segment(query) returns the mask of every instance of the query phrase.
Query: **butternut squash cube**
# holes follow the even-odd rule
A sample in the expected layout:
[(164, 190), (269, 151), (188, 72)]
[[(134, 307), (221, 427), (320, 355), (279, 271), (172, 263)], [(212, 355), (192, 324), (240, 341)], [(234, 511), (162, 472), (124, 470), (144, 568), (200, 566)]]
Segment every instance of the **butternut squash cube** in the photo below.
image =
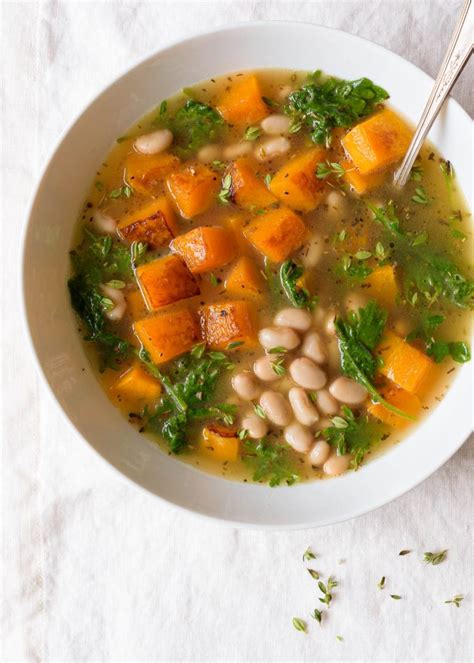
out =
[(290, 209), (284, 207), (267, 212), (255, 218), (244, 231), (244, 236), (251, 242), (254, 247), (273, 262), (280, 262), (284, 260), (304, 243), (306, 232), (306, 228), (302, 219)]
[(242, 256), (231, 270), (226, 280), (225, 286), (228, 293), (233, 296), (254, 299), (258, 299), (262, 297), (264, 287), (264, 283), (261, 274), (254, 261), (249, 256)]
[(136, 275), (141, 289), (150, 310), (155, 310), (161, 307), (200, 294), (200, 289), (194, 277), (182, 259), (175, 255), (168, 255), (155, 261), (141, 265), (136, 270)]
[(270, 184), (271, 191), (281, 202), (292, 209), (307, 213), (317, 208), (321, 202), (327, 189), (325, 181), (316, 177), (317, 163), (324, 162), (328, 155), (323, 148), (313, 148), (291, 159), (277, 171)]
[(236, 247), (231, 234), (227, 229), (217, 226), (201, 226), (179, 236), (172, 241), (171, 246), (172, 250), (183, 258), (191, 272), (195, 274), (203, 273), (223, 266), (228, 263), (235, 257), (236, 251)]
[(128, 183), (134, 190), (140, 193), (148, 195), (158, 195), (162, 193), (165, 180), (166, 177), (171, 170), (176, 169), (180, 162), (179, 158), (173, 155), (166, 153), (162, 153), (154, 155), (148, 155), (134, 152), (126, 158), (125, 165), (125, 176)]
[(162, 364), (190, 350), (193, 346), (201, 341), (199, 326), (195, 316), (189, 308), (179, 308), (144, 318), (134, 323), (134, 331), (143, 347), (149, 354), (154, 364)]
[[(421, 408), (421, 402), (417, 395), (408, 392), (395, 386), (390, 386), (381, 390), (381, 394), (386, 401), (409, 415), (416, 417), (420, 414)], [(406, 419), (387, 409), (381, 403), (371, 403), (368, 407), (368, 413), (394, 428), (399, 429), (407, 426), (410, 422)]]
[(257, 123), (269, 114), (269, 110), (262, 98), (262, 92), (257, 76), (252, 74), (239, 77), (234, 77), (228, 90), (226, 90), (220, 99), (217, 104), (217, 108), (220, 113), (229, 124), (242, 126)]
[(147, 306), (144, 298), (140, 289), (136, 289), (126, 294), (127, 311), (133, 320), (137, 320), (147, 314)]
[(366, 291), (369, 297), (375, 299), (378, 303), (387, 308), (393, 308), (399, 291), (395, 275), (395, 269), (393, 265), (385, 265), (375, 269), (365, 280), (365, 285), (368, 286)]
[(240, 214), (232, 214), (223, 220), (223, 224), (232, 233), (232, 240), (235, 244), (239, 254), (247, 254), (252, 250), (248, 242), (243, 235), (243, 231), (246, 224), (246, 219)]
[(363, 194), (377, 188), (383, 184), (385, 177), (384, 173), (380, 172), (370, 174), (362, 175), (351, 161), (343, 160), (340, 165), (345, 169), (344, 179), (355, 191), (356, 193)]
[(256, 343), (256, 331), (253, 311), (246, 301), (230, 301), (222, 303), (208, 305), (200, 309), (201, 327), (203, 337), (209, 347), (214, 350), (224, 350), (231, 343), (237, 341), (243, 341), (242, 347), (253, 347)]
[(131, 243), (134, 241), (146, 242), (149, 248), (153, 250), (163, 246), (167, 246), (177, 233), (176, 216), (171, 204), (166, 196), (162, 196), (146, 205), (140, 209), (124, 217), (118, 225), (118, 233), (121, 238)]
[(234, 430), (225, 427), (217, 424), (210, 424), (202, 430), (202, 437), (199, 443), (199, 448), (211, 455), (216, 460), (232, 462), (236, 461), (238, 457), (239, 445), (239, 440)]
[(384, 109), (356, 126), (343, 137), (342, 143), (347, 154), (362, 175), (373, 173), (381, 170), (401, 159), (406, 152), (411, 141), (412, 135), (411, 129), (403, 122), (399, 116), (389, 109)]
[(171, 195), (181, 215), (185, 218), (190, 219), (202, 213), (208, 209), (214, 200), (220, 188), (220, 183), (215, 172), (203, 164), (198, 164), (194, 165), (190, 165), (170, 173), (167, 178), (167, 185)]
[(269, 190), (261, 179), (256, 176), (252, 167), (247, 159), (242, 158), (235, 161), (230, 168), (230, 173), (232, 180), (232, 197), (234, 202), (245, 209), (264, 208), (278, 202), (276, 197)]
[(380, 373), (386, 377), (396, 385), (412, 394), (419, 394), (423, 387), (427, 385), (433, 376), (435, 366), (433, 361), (426, 355), (392, 332), (387, 332), (384, 337), (377, 350), (377, 354), (383, 359), (383, 365), (379, 368)]
[(137, 362), (129, 368), (114, 382), (110, 388), (110, 394), (114, 400), (132, 405), (143, 405), (151, 402), (157, 399), (161, 392), (161, 383), (153, 377)]

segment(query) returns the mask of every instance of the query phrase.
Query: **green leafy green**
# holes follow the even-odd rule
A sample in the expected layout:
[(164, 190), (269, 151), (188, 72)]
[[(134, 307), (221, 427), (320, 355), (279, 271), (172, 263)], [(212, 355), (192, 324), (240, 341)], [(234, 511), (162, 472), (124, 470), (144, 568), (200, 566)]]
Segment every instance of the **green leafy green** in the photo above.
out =
[(195, 152), (205, 144), (215, 142), (220, 136), (225, 124), (222, 118), (214, 108), (193, 99), (188, 99), (182, 107), (177, 110), (173, 117), (167, 117), (167, 110), (157, 118), (157, 122), (168, 127), (173, 132), (174, 138), (175, 151), (181, 156), (186, 157)]
[(374, 112), (378, 104), (389, 97), (388, 93), (368, 79), (364, 78), (351, 81), (329, 78), (320, 83), (317, 77), (313, 77), (312, 82), (304, 85), (289, 96), (285, 112), (293, 116), (293, 121), (304, 124), (310, 131), (312, 139), (314, 143), (329, 145), (331, 140), (331, 130), (336, 127), (350, 127), (358, 120)]
[(414, 243), (412, 237), (401, 229), (399, 220), (396, 214), (394, 203), (390, 201), (386, 207), (378, 207), (368, 204), (377, 222), (381, 223), (390, 234), (394, 245), (394, 255), (404, 274), (404, 290), (407, 300), (414, 304), (419, 300), (418, 295), (421, 295), (430, 306), (441, 297), (462, 308), (472, 308), (474, 301), (474, 281), (464, 276), (458, 266), (449, 258), (442, 253), (424, 244)]
[(295, 307), (302, 308), (313, 309), (317, 301), (317, 297), (311, 295), (307, 289), (298, 285), (298, 280), (304, 275), (304, 269), (292, 260), (287, 260), (281, 265), (280, 272), (280, 278), (281, 284), (285, 293), (291, 302)]
[(335, 417), (331, 420), (332, 426), (323, 430), (323, 435), (326, 439), (337, 451), (338, 455), (353, 454), (353, 464), (354, 468), (358, 468), (367, 452), (372, 445), (381, 441), (387, 432), (387, 427), (371, 418), (367, 415), (356, 417), (352, 411), (346, 406), (342, 406), (342, 411), (344, 415)]
[(465, 363), (471, 360), (471, 355), (469, 347), (467, 343), (460, 341), (448, 341), (434, 338), (434, 332), (445, 320), (445, 316), (438, 314), (431, 314), (424, 311), (421, 315), (421, 326), (408, 335), (407, 340), (411, 341), (418, 338), (424, 342), (427, 354), (433, 358), (436, 363), (440, 363), (449, 356), (455, 361), (459, 363)]
[(146, 429), (161, 433), (173, 453), (180, 453), (186, 444), (189, 426), (197, 420), (206, 419), (222, 420), (226, 425), (232, 425), (236, 412), (236, 405), (213, 402), (219, 379), (223, 372), (233, 368), (225, 353), (206, 351), (205, 344), (201, 343), (193, 348), (190, 352), (172, 363), (164, 372), (151, 362), (150, 358), (144, 350), (140, 351), (139, 357), (151, 374), (161, 381), (165, 392), (155, 409), (150, 412), (147, 408), (144, 413), (144, 424)]
[(267, 481), (271, 487), (277, 486), (282, 482), (292, 485), (300, 478), (288, 456), (288, 447), (278, 443), (273, 443), (264, 438), (260, 440), (253, 440), (247, 439), (244, 443), (244, 460), (254, 468), (253, 477), (253, 481)]

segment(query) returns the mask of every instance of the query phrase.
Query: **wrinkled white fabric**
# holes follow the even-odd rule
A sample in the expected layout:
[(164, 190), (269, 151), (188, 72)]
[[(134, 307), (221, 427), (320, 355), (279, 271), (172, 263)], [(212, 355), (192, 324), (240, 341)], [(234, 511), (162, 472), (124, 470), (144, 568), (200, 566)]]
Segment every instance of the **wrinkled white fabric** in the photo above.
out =
[[(473, 445), (466, 444), (437, 474), (397, 501), (357, 520), (314, 531), (270, 533), (229, 529), (180, 513), (126, 484), (77, 439), (39, 382), (26, 349), (19, 310), (19, 243), (25, 207), (41, 165), (69, 121), (103, 86), (132, 63), (173, 40), (220, 25), (258, 19), (289, 19), (327, 24), (367, 37), (400, 53), (432, 75), (436, 72), (461, 3), (457, 1), (291, 2), (227, 0), (192, 2), (1, 2), (2, 33), (0, 57), (2, 76), (2, 231), (3, 433), (2, 512), (3, 524), (2, 659), (6, 661), (465, 661), (472, 661), (472, 544), (471, 540)], [(306, 572), (301, 557), (308, 544), (319, 554), (312, 566), (325, 574), (333, 573), (340, 582), (329, 615), (321, 627), (307, 616), (318, 604), (315, 582)], [(472, 63), (455, 87), (454, 96), (472, 113)], [(423, 551), (449, 548), (447, 561), (435, 567), (422, 564)], [(290, 623), (295, 615), (311, 621), (309, 635), (297, 632)], [(442, 603), (459, 592), (467, 595), (461, 608)], [(387, 579), (383, 592), (375, 587), (383, 574)], [(410, 555), (398, 557), (401, 548), (413, 549)], [(390, 598), (389, 593), (402, 595), (400, 602)]]

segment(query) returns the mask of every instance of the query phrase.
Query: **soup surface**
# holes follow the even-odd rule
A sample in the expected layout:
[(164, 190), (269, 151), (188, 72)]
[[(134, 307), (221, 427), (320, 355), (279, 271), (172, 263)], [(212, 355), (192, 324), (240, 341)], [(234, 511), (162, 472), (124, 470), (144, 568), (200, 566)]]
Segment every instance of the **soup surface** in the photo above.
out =
[(167, 99), (119, 138), (96, 173), (76, 231), (69, 288), (90, 359), (109, 398), (137, 429), (181, 460), (228, 478), (282, 484), (337, 475), (357, 468), (372, 454), (402, 439), (443, 398), (458, 365), (471, 359), (467, 342), (474, 289), (468, 260), (471, 243), (470, 214), (457, 187), (453, 165), (426, 144), (403, 191), (392, 187), (393, 170), (406, 151), (413, 131), (387, 103), (388, 93), (367, 79), (343, 81), (321, 75), (279, 70), (236, 73), (203, 82)]

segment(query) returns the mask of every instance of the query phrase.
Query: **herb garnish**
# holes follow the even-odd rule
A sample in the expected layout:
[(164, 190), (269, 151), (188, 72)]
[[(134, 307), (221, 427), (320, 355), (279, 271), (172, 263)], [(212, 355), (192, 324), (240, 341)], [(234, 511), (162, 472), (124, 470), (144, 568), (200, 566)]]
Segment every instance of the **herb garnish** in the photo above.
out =
[(316, 570), (308, 568), (307, 570), (313, 579), (318, 580), (319, 580), (320, 576), (318, 572)]
[(405, 550), (401, 550), (398, 554), (400, 555), (398, 556), (404, 556), (409, 554), (413, 551), (407, 549), (403, 549)]
[(326, 162), (321, 162), (317, 164), (316, 177), (320, 179), (325, 179), (331, 175), (333, 175), (338, 178), (341, 178), (346, 172), (342, 165), (336, 162), (331, 162), (327, 159)]
[(447, 549), (435, 553), (429, 552), (425, 552), (423, 561), (428, 564), (437, 565), (441, 563), (446, 559), (448, 550)]
[(221, 203), (227, 204), (230, 202), (232, 193), (231, 189), (232, 187), (232, 178), (229, 172), (223, 176), (222, 182), (221, 189), (218, 195), (218, 198)]
[(449, 356), (455, 361), (459, 363), (465, 363), (471, 360), (471, 355), (469, 347), (465, 342), (459, 341), (454, 341), (436, 340), (433, 335), (438, 326), (442, 324), (445, 320), (445, 316), (440, 314), (431, 314), (424, 311), (421, 315), (421, 326), (412, 332), (407, 337), (408, 342), (417, 338), (424, 342), (427, 354), (433, 358), (436, 363), (441, 363), (445, 358)]
[(411, 198), (412, 201), (418, 204), (423, 205), (429, 205), (433, 200), (426, 192), (423, 186), (415, 188), (415, 194)]
[(394, 594), (390, 594), (390, 597), (395, 600), (400, 600), (402, 597), (399, 595)]
[(259, 440), (246, 440), (244, 443), (244, 460), (254, 467), (253, 480), (257, 481), (267, 480), (271, 487), (277, 486), (284, 481), (287, 485), (292, 485), (297, 481), (299, 477), (288, 457), (288, 451), (286, 447), (278, 443), (272, 443), (265, 439)]
[(331, 419), (332, 427), (327, 428), (322, 431), (323, 435), (331, 446), (336, 448), (338, 455), (342, 455), (350, 453), (354, 455), (353, 461), (352, 461), (354, 469), (358, 468), (371, 445), (380, 441), (387, 430), (385, 426), (367, 415), (360, 416), (356, 418), (353, 412), (346, 406), (342, 406), (342, 411), (345, 416), (336, 416)]
[(293, 121), (302, 123), (310, 130), (312, 139), (314, 143), (329, 145), (331, 141), (331, 130), (336, 127), (350, 127), (359, 119), (374, 112), (378, 104), (389, 97), (387, 92), (366, 78), (351, 81), (329, 78), (323, 82), (319, 83), (319, 75), (314, 75), (311, 83), (304, 85), (299, 89), (289, 95), (288, 104), (285, 108), (285, 112), (293, 116)]
[(247, 127), (244, 133), (243, 140), (252, 142), (256, 140), (260, 135), (261, 134), (261, 130), (259, 127), (255, 126), (250, 126), (248, 127)]
[(161, 106), (159, 116), (154, 121), (154, 126), (166, 126), (173, 132), (174, 140), (174, 151), (180, 156), (186, 158), (205, 144), (215, 142), (220, 136), (225, 124), (221, 116), (211, 107), (194, 99), (188, 99), (182, 107), (178, 109), (173, 117), (169, 117), (167, 107), (163, 111)]
[(295, 307), (302, 308), (313, 309), (317, 301), (317, 297), (311, 296), (308, 290), (298, 284), (299, 279), (303, 276), (305, 269), (292, 260), (287, 260), (281, 265), (280, 272), (280, 278), (281, 284), (285, 293), (291, 302)]
[(310, 616), (314, 619), (321, 625), (322, 621), (322, 615), (323, 615), (322, 611), (315, 608), (311, 614)]
[(122, 197), (129, 198), (133, 195), (133, 190), (129, 185), (125, 185), (121, 187), (113, 190), (109, 192), (108, 197), (114, 199), (116, 199)]

